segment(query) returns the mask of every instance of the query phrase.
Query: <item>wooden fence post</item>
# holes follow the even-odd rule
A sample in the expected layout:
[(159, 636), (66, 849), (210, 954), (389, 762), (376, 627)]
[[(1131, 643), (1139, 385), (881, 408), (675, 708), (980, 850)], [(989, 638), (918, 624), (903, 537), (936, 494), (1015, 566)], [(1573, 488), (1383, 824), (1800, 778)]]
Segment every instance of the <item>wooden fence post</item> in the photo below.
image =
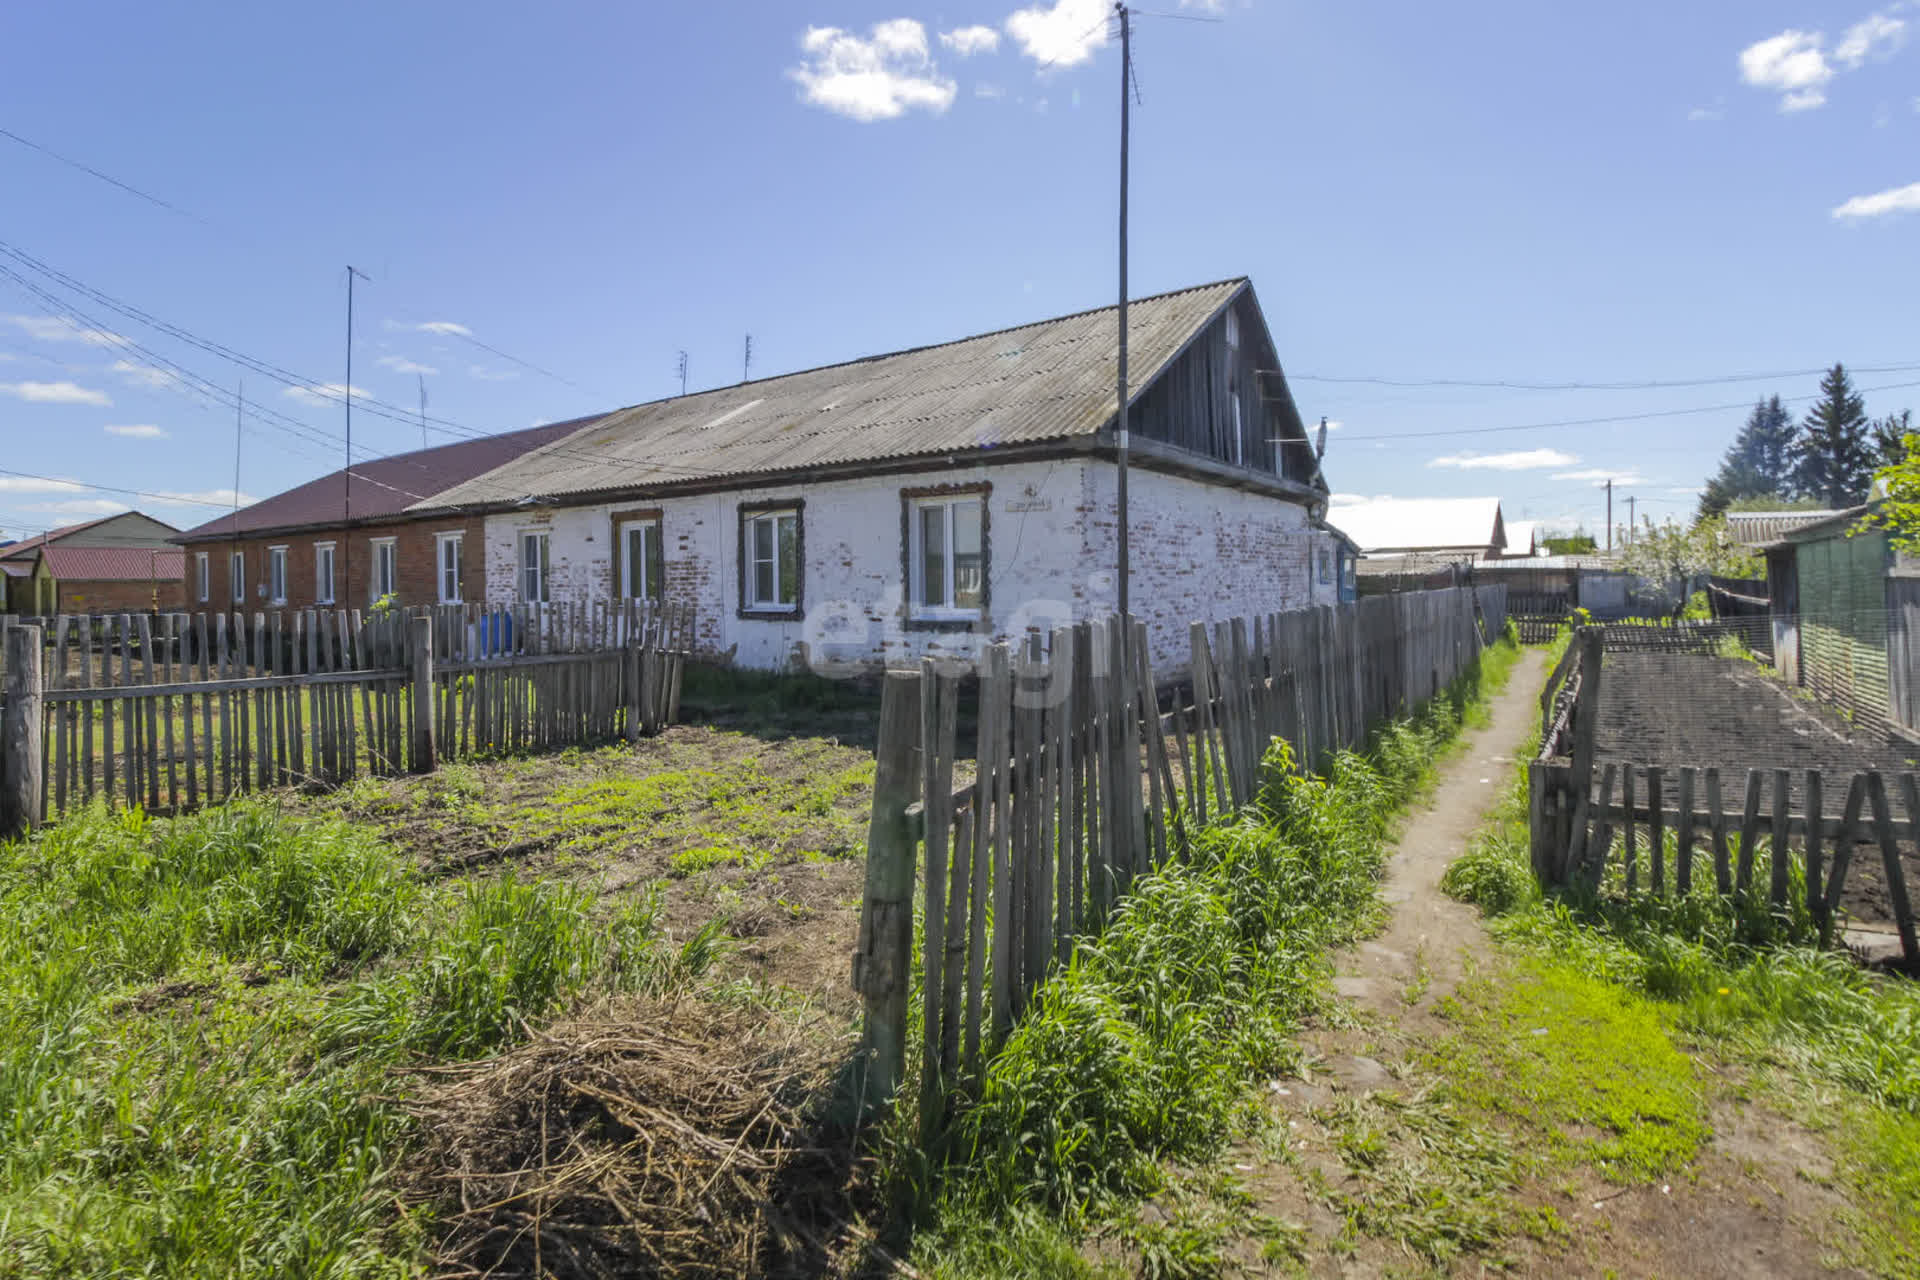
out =
[(858, 945), (853, 958), (853, 986), (864, 998), (862, 1054), (866, 1062), (862, 1112), (884, 1106), (899, 1087), (904, 1070), (912, 938), (917, 834), (908, 810), (914, 803), (920, 779), (921, 677), (919, 671), (889, 671), (883, 689), (867, 856), (865, 893)]
[(431, 773), (437, 768), (437, 756), (433, 640), (433, 620), (430, 613), (423, 612), (411, 618), (413, 717), (412, 768), (415, 773)]
[(35, 625), (14, 625), (5, 632), (4, 719), (0, 724), (0, 839), (15, 838), (40, 825), (43, 819), (42, 800), (42, 631)]
[(1598, 628), (1583, 628), (1572, 642), (1580, 647), (1581, 684), (1576, 694), (1572, 717), (1572, 746), (1569, 794), (1571, 830), (1556, 869), (1555, 884), (1563, 886), (1569, 883), (1571, 870), (1580, 864), (1585, 855), (1588, 838), (1588, 811), (1596, 740), (1603, 647), (1602, 634)]

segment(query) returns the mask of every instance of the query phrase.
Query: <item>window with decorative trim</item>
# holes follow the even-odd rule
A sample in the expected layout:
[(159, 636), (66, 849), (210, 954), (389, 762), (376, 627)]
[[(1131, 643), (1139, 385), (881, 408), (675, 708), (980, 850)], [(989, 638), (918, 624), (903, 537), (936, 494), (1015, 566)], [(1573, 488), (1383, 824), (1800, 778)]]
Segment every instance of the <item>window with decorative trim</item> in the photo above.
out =
[(315, 603), (322, 605), (335, 604), (335, 542), (315, 542)]
[(785, 505), (741, 508), (740, 548), (741, 588), (741, 613), (799, 616), (802, 605), (802, 545), (801, 502)]
[(521, 601), (529, 603), (544, 603), (550, 600), (550, 533), (545, 530), (525, 530), (518, 535), (519, 591)]
[(461, 585), (463, 564), (463, 531), (436, 533), (436, 573), (438, 601), (443, 604), (462, 603)]
[(244, 552), (234, 551), (230, 553), (230, 594), (232, 603), (239, 604), (245, 603), (245, 579)]
[(926, 621), (978, 621), (985, 606), (986, 586), (985, 492), (969, 491), (907, 497), (907, 571), (911, 619)]
[(371, 601), (376, 602), (397, 592), (397, 543), (394, 537), (370, 539), (373, 571), (369, 594)]
[(195, 555), (196, 573), (196, 600), (201, 603), (210, 601), (210, 553), (200, 552)]
[(287, 601), (287, 566), (288, 548), (283, 545), (268, 547), (268, 595), (270, 604), (285, 605)]

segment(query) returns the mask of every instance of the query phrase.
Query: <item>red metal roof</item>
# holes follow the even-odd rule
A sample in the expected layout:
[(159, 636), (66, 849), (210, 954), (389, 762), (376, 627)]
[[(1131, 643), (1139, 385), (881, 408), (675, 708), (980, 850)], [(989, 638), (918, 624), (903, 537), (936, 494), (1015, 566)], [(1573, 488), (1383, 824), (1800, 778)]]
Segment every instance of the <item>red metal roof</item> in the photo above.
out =
[(55, 545), (43, 548), (41, 555), (51, 576), (61, 582), (147, 580), (174, 581), (184, 580), (185, 552), (178, 549), (156, 549), (136, 547), (64, 547)]
[(598, 414), (563, 422), (478, 438), (358, 463), (351, 468), (352, 481), (349, 493), (343, 468), (181, 533), (176, 542), (200, 542), (301, 527), (337, 527), (348, 523), (400, 516), (408, 506), (476, 477), (532, 449), (555, 441), (607, 415)]

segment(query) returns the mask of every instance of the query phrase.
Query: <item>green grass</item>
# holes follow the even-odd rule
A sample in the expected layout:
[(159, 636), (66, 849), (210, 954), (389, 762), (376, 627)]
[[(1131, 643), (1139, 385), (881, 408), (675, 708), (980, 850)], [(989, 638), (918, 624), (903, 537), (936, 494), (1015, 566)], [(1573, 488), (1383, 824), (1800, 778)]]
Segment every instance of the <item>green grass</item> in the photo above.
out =
[[(1495, 936), (1515, 955), (1523, 983), (1503, 994), (1480, 993), (1487, 1009), (1466, 1016), (1468, 1040), (1480, 1035), (1478, 1066), (1470, 1054), (1455, 1067), (1476, 1069), (1486, 1085), (1479, 1099), (1493, 1111), (1552, 1116), (1554, 1095), (1613, 1056), (1613, 1043), (1636, 1045), (1630, 1059), (1605, 1069), (1626, 1094), (1606, 1100), (1573, 1094), (1610, 1134), (1586, 1154), (1624, 1177), (1675, 1162), (1700, 1140), (1690, 1124), (1675, 1123), (1679, 1096), (1660, 1101), (1638, 1083), (1640, 1064), (1663, 1063), (1661, 1075), (1678, 1081), (1674, 1052), (1704, 1049), (1767, 1082), (1783, 1076), (1820, 1102), (1806, 1112), (1831, 1133), (1852, 1203), (1858, 1264), (1885, 1274), (1912, 1274), (1920, 1240), (1920, 1003), (1920, 988), (1910, 981), (1868, 973), (1842, 954), (1817, 949), (1815, 928), (1802, 909), (1783, 910), (1719, 897), (1704, 876), (1686, 898), (1624, 897), (1613, 880), (1598, 895), (1543, 896), (1529, 869), (1524, 765), (1515, 773), (1491, 822), (1442, 881), (1447, 892), (1481, 907)], [(1570, 1077), (1557, 1086), (1522, 1063), (1499, 1062), (1486, 1042), (1487, 1019), (1558, 1023), (1571, 1040), (1562, 1051)], [(1668, 1119), (1636, 1136), (1608, 1129), (1608, 1120), (1634, 1122), (1664, 1115)]]
[(505, 878), (482, 884), (423, 885), (407, 859), (355, 824), (288, 819), (255, 802), (167, 821), (92, 810), (0, 851), (0, 1105), (10, 1131), (0, 1150), (0, 1275), (371, 1276), (413, 1274), (427, 1228), (397, 1207), (391, 1178), (409, 1138), (390, 1071), (397, 1065), (481, 1054), (520, 1037), (528, 1025), (590, 992), (674, 985), (711, 961), (716, 939), (707, 931), (676, 952), (662, 944), (655, 896), (600, 919), (577, 889)]
[[(1414, 720), (1382, 727), (1365, 753), (1339, 753), (1324, 778), (1295, 775), (1286, 744), (1276, 742), (1263, 765), (1263, 790), (1255, 806), (1197, 832), (1183, 855), (1137, 882), (1101, 934), (1078, 945), (1071, 963), (1039, 987), (1025, 1016), (993, 1058), (976, 1101), (958, 1120), (947, 1177), (914, 1257), (947, 1276), (1080, 1275), (1063, 1261), (1076, 1239), (1099, 1224), (1128, 1220), (1128, 1206), (1165, 1186), (1168, 1162), (1205, 1163), (1251, 1124), (1257, 1108), (1249, 1083), (1291, 1070), (1299, 1061), (1296, 1037), (1306, 1016), (1323, 1003), (1328, 951), (1368, 931), (1380, 916), (1377, 886), (1396, 814), (1423, 784), (1481, 690), (1471, 675)], [(1139, 1241), (1143, 1265), (1171, 1274), (1206, 1274), (1207, 1238), (1175, 1225)], [(1497, 679), (1511, 664), (1502, 657), (1492, 669)]]

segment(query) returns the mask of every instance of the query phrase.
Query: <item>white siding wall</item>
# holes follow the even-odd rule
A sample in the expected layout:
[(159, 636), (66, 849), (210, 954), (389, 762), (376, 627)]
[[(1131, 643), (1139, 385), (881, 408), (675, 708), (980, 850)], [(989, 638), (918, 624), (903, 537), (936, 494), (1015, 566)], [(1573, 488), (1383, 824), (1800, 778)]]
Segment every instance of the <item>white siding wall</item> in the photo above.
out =
[[(1114, 607), (1114, 470), (1109, 464), (1068, 461), (942, 469), (905, 475), (597, 506), (515, 512), (487, 517), (484, 542), (488, 602), (505, 604), (517, 598), (517, 533), (543, 527), (551, 537), (552, 600), (604, 598), (612, 587), (612, 513), (643, 507), (660, 509), (668, 596), (696, 604), (699, 647), (760, 670), (785, 667), (804, 652), (818, 668), (840, 662), (905, 661), (929, 654), (970, 657), (982, 637), (903, 626), (902, 489), (989, 482), (988, 547), (990, 641), (1006, 640)], [(1300, 506), (1136, 469), (1130, 478), (1135, 611), (1150, 618), (1156, 671), (1166, 674), (1185, 665), (1188, 621), (1333, 602), (1338, 586), (1312, 584), (1312, 546), (1332, 543), (1311, 529)], [(796, 621), (739, 616), (739, 506), (803, 499), (803, 616)]]

